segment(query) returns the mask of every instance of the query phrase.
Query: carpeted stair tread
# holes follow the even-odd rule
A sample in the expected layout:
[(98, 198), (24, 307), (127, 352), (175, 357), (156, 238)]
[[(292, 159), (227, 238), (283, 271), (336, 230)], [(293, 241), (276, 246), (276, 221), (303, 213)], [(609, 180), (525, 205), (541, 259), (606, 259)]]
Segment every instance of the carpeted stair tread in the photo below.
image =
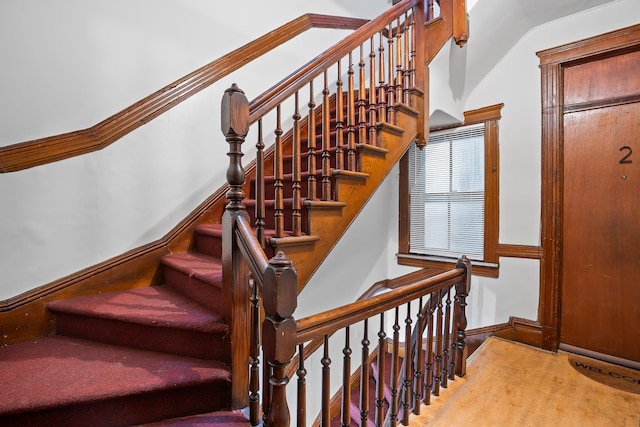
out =
[(230, 383), (230, 373), (227, 367), (219, 361), (205, 360), (138, 350), (65, 337), (47, 337), (0, 348), (0, 425), (4, 415), (50, 409), (59, 409), (64, 406), (85, 405), (105, 399), (115, 399), (176, 388), (183, 389), (205, 383), (220, 383), (227, 390)]
[(188, 253), (180, 253), (168, 255), (162, 258), (163, 264), (182, 272), (190, 277), (194, 277), (208, 283), (218, 285), (222, 282), (222, 267), (220, 259), (212, 256), (196, 252), (190, 252)]
[(202, 332), (223, 332), (228, 328), (222, 322), (222, 317), (218, 314), (211, 311), (167, 286), (151, 286), (128, 290), (78, 297), (70, 299), (55, 301), (47, 305), (54, 314), (60, 313), (80, 315), (90, 317), (123, 321), (157, 327), (167, 327), (186, 330), (194, 330)]
[(178, 418), (154, 423), (141, 425), (137, 427), (160, 427), (169, 426), (178, 427), (207, 426), (245, 427), (251, 424), (241, 412), (229, 411), (222, 411), (218, 412)]

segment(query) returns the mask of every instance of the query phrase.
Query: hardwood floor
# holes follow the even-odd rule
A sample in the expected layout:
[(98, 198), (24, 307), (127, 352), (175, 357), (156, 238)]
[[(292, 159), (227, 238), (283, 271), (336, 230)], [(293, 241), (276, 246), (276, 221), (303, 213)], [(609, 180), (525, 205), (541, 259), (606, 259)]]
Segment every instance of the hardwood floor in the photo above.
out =
[(608, 426), (640, 427), (640, 394), (629, 393), (603, 385), (584, 376), (571, 367), (567, 359), (568, 353), (563, 352), (553, 353), (491, 336), (469, 359), (466, 377), (450, 383), (448, 389), (442, 391), (441, 396), (433, 399), (429, 407), (423, 406), (420, 415), (411, 416), (410, 426), (501, 426), (532, 426)]

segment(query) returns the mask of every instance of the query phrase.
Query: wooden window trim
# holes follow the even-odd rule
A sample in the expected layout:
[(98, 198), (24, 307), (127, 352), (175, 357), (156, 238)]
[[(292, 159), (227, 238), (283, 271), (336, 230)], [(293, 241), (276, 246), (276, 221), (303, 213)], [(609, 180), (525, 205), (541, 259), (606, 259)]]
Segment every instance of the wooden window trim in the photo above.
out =
[[(498, 243), (499, 239), (499, 130), (498, 123), (501, 117), (501, 109), (505, 105), (501, 103), (478, 109), (464, 112), (464, 123), (443, 127), (433, 128), (429, 131), (453, 129), (463, 126), (485, 123), (485, 210), (484, 263), (472, 262), (474, 275), (493, 277), (498, 277), (499, 269)], [(409, 253), (409, 229), (410, 225), (409, 202), (409, 156), (407, 152), (400, 161), (399, 226), (399, 245), (397, 259), (400, 265), (435, 268), (452, 268), (456, 263), (449, 259), (440, 260), (434, 257)]]

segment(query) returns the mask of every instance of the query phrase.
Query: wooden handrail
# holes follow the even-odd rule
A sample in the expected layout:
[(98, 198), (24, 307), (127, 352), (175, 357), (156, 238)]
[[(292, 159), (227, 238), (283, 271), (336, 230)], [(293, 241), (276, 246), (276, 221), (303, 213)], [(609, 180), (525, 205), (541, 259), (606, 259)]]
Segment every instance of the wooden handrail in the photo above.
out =
[[(382, 290), (388, 290), (386, 291), (401, 289), (413, 284), (420, 280), (423, 280), (427, 277), (432, 277), (444, 271), (443, 270), (434, 268), (428, 269), (423, 269), (392, 279), (387, 279), (377, 282), (361, 295), (354, 303), (367, 300)], [(304, 361), (319, 348), (323, 345), (323, 337), (315, 337), (312, 341), (305, 343), (303, 357)], [(287, 371), (288, 375), (292, 376), (295, 371), (297, 360), (292, 360)]]
[(358, 31), (348, 36), (305, 65), (250, 102), (250, 123), (252, 124), (302, 88), (328, 68), (347, 55), (354, 49), (358, 47), (373, 36), (387, 27), (389, 22), (419, 4), (421, 0), (403, 0), (378, 17), (361, 26)]
[(240, 249), (251, 271), (254, 280), (262, 287), (263, 283), (263, 276), (268, 266), (268, 259), (262, 247), (250, 225), (246, 217), (239, 217), (236, 221), (236, 238)]
[(404, 287), (361, 301), (313, 315), (297, 321), (298, 328), (297, 333), (297, 343), (303, 343), (310, 340), (316, 336), (330, 334), (349, 325), (381, 313), (390, 309), (457, 282), (465, 273), (465, 268), (456, 268)]
[(73, 157), (102, 149), (194, 95), (234, 71), (296, 36), (312, 28), (345, 29), (357, 29), (369, 21), (362, 19), (313, 14), (305, 14), (185, 76), (93, 126), (89, 128), (11, 145), (0, 148), (0, 173), (13, 172)]

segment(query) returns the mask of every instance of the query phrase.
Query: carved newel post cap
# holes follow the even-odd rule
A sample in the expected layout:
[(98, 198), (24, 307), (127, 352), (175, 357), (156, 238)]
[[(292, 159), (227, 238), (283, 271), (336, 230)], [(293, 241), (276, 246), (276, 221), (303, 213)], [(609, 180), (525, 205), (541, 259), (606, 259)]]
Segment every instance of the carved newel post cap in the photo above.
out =
[(290, 260), (282, 252), (278, 252), (275, 257), (269, 260), (268, 266), (264, 273), (263, 300), (263, 305), (267, 315), (282, 319), (292, 316), (297, 306), (297, 274)]
[(249, 128), (249, 103), (243, 91), (234, 83), (231, 87), (226, 90), (222, 98), (221, 107), (221, 128), (223, 135), (228, 136), (237, 135), (243, 137), (247, 135)]

